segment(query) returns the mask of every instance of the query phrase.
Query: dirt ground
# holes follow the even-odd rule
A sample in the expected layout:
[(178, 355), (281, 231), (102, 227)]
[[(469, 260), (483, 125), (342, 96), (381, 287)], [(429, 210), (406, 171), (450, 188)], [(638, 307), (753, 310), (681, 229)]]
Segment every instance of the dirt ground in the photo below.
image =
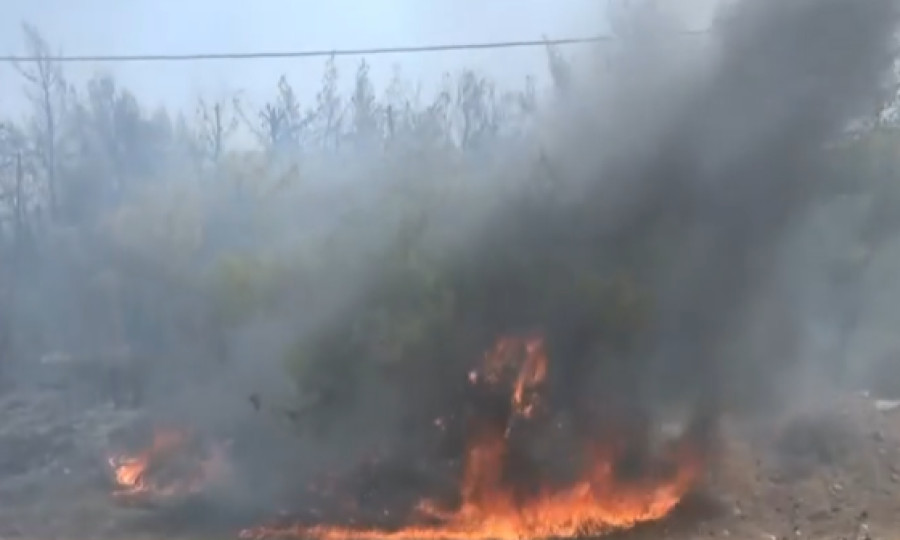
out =
[[(900, 539), (900, 403), (881, 401), (864, 394), (853, 394), (818, 406), (790, 412), (782, 420), (763, 422), (764, 428), (726, 422), (719, 462), (712, 464), (705, 485), (665, 520), (615, 535), (616, 540), (727, 538), (755, 540), (816, 539)], [(104, 456), (113, 432), (136, 420), (134, 412), (118, 412), (107, 406), (75, 410), (55, 395), (30, 395), (8, 396), (0, 401), (0, 415), (5, 416), (0, 434), (0, 539), (26, 538), (55, 539), (114, 538), (122, 539), (236, 537), (237, 530), (225, 526), (214, 532), (177, 526), (180, 519), (189, 525), (198, 512), (216, 512), (201, 501), (184, 502), (184, 508), (146, 509), (124, 507), (112, 500)]]
[(689, 499), (667, 519), (617, 536), (634, 540), (665, 539), (728, 538), (753, 540), (822, 539), (872, 540), (900, 538), (900, 402), (876, 400), (864, 393), (843, 397), (822, 405), (792, 412), (779, 421), (760, 429), (730, 430), (726, 422), (722, 451), (702, 491)]

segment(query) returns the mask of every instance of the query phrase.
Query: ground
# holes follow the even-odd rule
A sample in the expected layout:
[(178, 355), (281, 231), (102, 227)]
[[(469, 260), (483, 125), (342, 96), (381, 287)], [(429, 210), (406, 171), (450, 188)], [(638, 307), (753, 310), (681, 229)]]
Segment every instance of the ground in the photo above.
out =
[[(900, 520), (900, 405), (856, 392), (783, 414), (783, 418), (761, 422), (725, 421), (722, 447), (717, 462), (710, 465), (706, 484), (666, 520), (624, 533), (620, 537), (638, 540), (720, 538), (763, 540), (800, 539), (897, 539)], [(123, 507), (112, 499), (107, 458), (118, 432), (140, 421), (140, 412), (117, 410), (107, 403), (73, 405), (72, 396), (56, 388), (32, 389), (5, 393), (0, 402), (0, 539), (27, 538), (53, 539), (118, 538), (141, 540), (163, 536), (193, 538), (209, 533), (173, 528), (166, 534), (159, 524), (180, 514), (171, 508), (152, 510)], [(193, 513), (196, 507), (185, 507), (180, 515)]]
[(727, 433), (719, 462), (714, 468), (704, 492), (684, 504), (670, 519), (624, 536), (635, 538), (728, 538), (777, 540), (794, 538), (859, 540), (897, 538), (900, 521), (900, 408), (894, 409), (896, 403), (875, 400), (866, 395), (850, 395), (823, 405), (793, 412), (775, 424), (762, 428), (756, 433)]

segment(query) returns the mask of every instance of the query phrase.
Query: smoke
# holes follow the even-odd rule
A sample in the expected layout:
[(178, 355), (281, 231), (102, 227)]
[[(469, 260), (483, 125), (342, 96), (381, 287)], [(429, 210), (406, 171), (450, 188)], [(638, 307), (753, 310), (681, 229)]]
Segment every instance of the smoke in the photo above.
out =
[[(664, 21), (642, 12), (633, 18), (616, 49), (577, 65), (560, 103), (544, 118), (533, 140), (543, 149), (539, 163), (509, 160), (511, 153), (500, 151), (502, 168), (485, 163), (479, 202), (449, 198), (445, 207), (429, 209), (413, 227), (410, 242), (421, 245), (453, 295), (451, 312), (429, 328), (430, 345), (412, 350), (413, 364), (390, 368), (366, 358), (379, 355), (378, 345), (348, 345), (330, 362), (345, 362), (324, 378), (310, 376), (307, 390), (314, 394), (319, 383), (340, 396), (320, 407), (327, 412), (321, 433), (291, 444), (282, 439), (268, 441), (308, 470), (345, 466), (380, 448), (408, 457), (435, 451), (430, 434), (435, 417), (461, 415), (466, 401), (466, 375), (499, 336), (538, 331), (547, 338), (553, 406), (587, 430), (597, 411), (636, 423), (672, 410), (687, 410), (701, 429), (724, 412), (775, 404), (794, 387), (812, 313), (801, 283), (812, 263), (796, 245), (796, 236), (820, 201), (827, 197), (827, 179), (831, 177), (829, 145), (844, 135), (850, 123), (875, 111), (886, 98), (886, 76), (893, 60), (897, 5), (893, 0), (752, 0), (728, 5), (710, 35), (674, 38)], [(364, 260), (363, 272), (338, 269), (328, 284), (334, 294), (318, 312), (262, 323), (248, 334), (241, 354), (278, 359), (300, 332), (311, 343), (351, 342), (360, 314), (379, 306), (423, 321), (434, 314), (417, 313), (419, 289), (383, 257), (375, 255)], [(373, 221), (366, 244), (373, 253), (395, 249), (392, 236), (408, 223)], [(372, 219), (385, 209), (377, 193), (363, 204)], [(236, 420), (216, 405), (206, 415)], [(235, 376), (230, 388), (246, 388), (247, 378)], [(244, 371), (277, 373), (254, 364)]]
[[(718, 412), (727, 407), (770, 403), (792, 372), (803, 345), (803, 323), (809, 319), (793, 268), (808, 263), (784, 246), (827, 192), (824, 186), (830, 175), (828, 145), (840, 138), (853, 120), (870, 114), (885, 98), (885, 76), (892, 62), (896, 5), (888, 1), (857, 3), (836, 0), (820, 2), (741, 2), (725, 10), (721, 23), (702, 45), (675, 49), (684, 56), (668, 56), (673, 38), (657, 25), (639, 19), (612, 61), (618, 69), (602, 79), (591, 72), (569, 89), (571, 98), (555, 115), (566, 123), (553, 131), (549, 167), (552, 187), (518, 186), (531, 195), (518, 192), (496, 209), (476, 238), (454, 252), (452, 263), (465, 278), (459, 288), (478, 292), (458, 298), (467, 328), (458, 333), (481, 336), (480, 346), (505, 333), (541, 328), (550, 339), (557, 399), (573, 410), (596, 398), (626, 409), (651, 407), (675, 399)], [(582, 296), (565, 298), (565, 286), (548, 293), (547, 284), (569, 284), (594, 271), (611, 275), (621, 272), (645, 292), (646, 325), (636, 333), (604, 322)], [(425, 388), (434, 395), (449, 386), (446, 368)]]
[[(602, 252), (606, 261), (638, 271), (640, 281), (652, 288), (650, 327), (629, 350), (614, 360), (591, 359), (590, 348), (603, 340), (595, 322), (576, 319), (565, 309), (547, 324), (563, 334), (586, 327), (584, 340), (571, 355), (563, 354), (565, 390), (571, 397), (593, 393), (594, 375), (625, 394), (624, 398), (647, 403), (676, 393), (717, 410), (737, 389), (764, 402), (772, 397), (773, 384), (784, 377), (798, 353), (803, 314), (785, 276), (789, 266), (803, 263), (782, 249), (787, 238), (824, 193), (822, 186), (829, 175), (827, 145), (838, 138), (854, 119), (871, 113), (885, 97), (884, 77), (893, 58), (896, 3), (890, 2), (739, 2), (726, 10), (700, 62), (690, 71), (692, 79), (646, 75), (661, 64), (661, 43), (652, 35), (637, 31), (622, 51), (622, 66), (635, 66), (636, 74), (625, 73), (602, 106), (612, 112), (600, 116), (602, 138), (578, 142), (577, 149), (594, 146), (602, 157), (586, 172), (581, 164), (572, 203), (560, 208), (556, 223), (534, 222), (540, 234), (526, 228), (527, 252), (534, 254), (569, 247), (559, 260), (592, 250)], [(754, 352), (735, 350), (734, 343), (762, 317), (779, 319), (753, 338), (771, 346)], [(657, 84), (657, 89), (632, 91), (645, 81)], [(538, 237), (554, 238), (536, 245)]]
[[(335, 270), (323, 310), (262, 323), (247, 334), (242, 354), (278, 360), (301, 331), (309, 343), (348, 343), (330, 362), (347, 362), (305, 381), (310, 394), (325, 386), (338, 397), (319, 406), (321, 432), (308, 431), (294, 444), (280, 437), (267, 442), (296, 472), (349, 467), (378, 450), (411, 464), (417, 456), (439, 454), (459, 457), (462, 433), (451, 425), (445, 442), (435, 444), (434, 419), (462, 417), (468, 403), (466, 376), (499, 336), (540, 332), (547, 338), (553, 408), (573, 422), (575, 432), (595, 433), (598, 410), (613, 423), (642, 423), (685, 410), (700, 434), (709, 436), (718, 415), (784, 404), (811, 372), (831, 377), (840, 367), (821, 361), (800, 365), (809, 344), (805, 330), (817, 313), (803, 282), (816, 274), (814, 261), (796, 243), (822, 201), (827, 201), (832, 170), (830, 145), (844, 136), (852, 123), (878, 109), (887, 96), (886, 78), (893, 59), (898, 4), (891, 0), (837, 0), (803, 1), (753, 0), (728, 5), (709, 36), (674, 36), (663, 20), (638, 12), (615, 49), (576, 65), (558, 105), (546, 115), (530, 142), (542, 148), (541, 160), (509, 160), (520, 148), (498, 150), (502, 159), (484, 163), (477, 206), (470, 198), (447, 198), (445, 206), (429, 209), (408, 235), (453, 296), (449, 315), (420, 298), (422, 287), (377, 253), (397, 249), (393, 237), (407, 222), (375, 219), (385, 208), (379, 194), (370, 192), (362, 204), (373, 224), (364, 243), (375, 255), (360, 259), (364, 271)], [(354, 343), (354, 325), (375, 306), (397, 317), (426, 321), (427, 343), (404, 353), (416, 361), (391, 367), (377, 361), (383, 343)], [(204, 416), (234, 423), (237, 414), (212, 405)], [(253, 449), (248, 460), (271, 472), (273, 461)], [(241, 393), (248, 378), (235, 375), (230, 387)], [(245, 371), (280, 373), (255, 364)]]
[[(420, 456), (460, 457), (460, 419), (472, 402), (467, 377), (500, 336), (540, 333), (547, 341), (551, 406), (579, 432), (595, 433), (598, 411), (611, 422), (639, 424), (684, 410), (704, 436), (719, 415), (776, 403), (796, 386), (808, 342), (804, 330), (817, 314), (803, 282), (813, 276), (814, 260), (797, 242), (828, 192), (833, 144), (857, 118), (870, 116), (887, 98), (886, 76), (893, 61), (898, 4), (893, 0), (746, 0), (727, 5), (709, 35), (680, 36), (657, 12), (637, 10), (621, 22), (621, 40), (574, 64), (560, 83), (558, 99), (525, 137), (475, 157), (421, 150), (414, 140), (382, 161), (362, 153), (353, 164), (324, 159), (306, 167), (299, 187), (284, 190), (279, 183), (240, 187), (241, 201), (211, 199), (200, 190), (176, 193), (171, 199), (205, 208), (221, 219), (211, 226), (210, 251), (256, 252), (266, 264), (252, 269), (258, 275), (278, 275), (261, 294), (270, 304), (221, 338), (221, 351), (191, 350), (146, 369), (159, 381), (149, 397), (152, 416), (167, 423), (187, 423), (217, 438), (231, 438), (239, 474), (223, 492), (236, 507), (264, 511), (296, 496), (305, 478), (323, 470), (343, 471), (374, 455), (392, 454), (411, 469)], [(106, 226), (118, 233), (138, 233), (123, 209)], [(147, 296), (171, 295), (174, 313), (187, 294), (164, 285)], [(148, 270), (140, 255), (129, 264), (135, 281)], [(817, 361), (810, 368), (826, 374), (836, 368)], [(435, 420), (441, 418), (449, 430), (435, 435)], [(186, 273), (208, 269), (189, 259)], [(148, 349), (166, 350), (148, 334)], [(230, 263), (207, 253), (212, 265)]]

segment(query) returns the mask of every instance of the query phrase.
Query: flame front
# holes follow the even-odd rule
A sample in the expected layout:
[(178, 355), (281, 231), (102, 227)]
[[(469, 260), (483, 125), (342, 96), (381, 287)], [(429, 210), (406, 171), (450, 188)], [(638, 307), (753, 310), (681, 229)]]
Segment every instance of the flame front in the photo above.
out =
[(528, 538), (567, 537), (604, 534), (662, 518), (668, 514), (694, 485), (701, 472), (700, 456), (689, 440), (674, 441), (646, 466), (648, 470), (637, 478), (623, 478), (617, 472), (617, 463), (627, 454), (628, 446), (608, 441), (593, 441), (584, 450), (578, 479), (563, 486), (542, 485), (532, 490), (517, 490), (507, 476), (512, 450), (511, 438), (512, 424), (518, 419), (532, 420), (541, 410), (543, 389), (548, 370), (548, 359), (542, 337), (507, 337), (501, 339), (485, 356), (482, 368), (469, 374), (471, 384), (484, 384), (491, 388), (501, 387), (507, 373), (512, 373), (508, 416), (505, 427), (477, 421), (470, 428), (460, 489), (461, 504), (453, 511), (444, 511), (434, 501), (423, 500), (416, 509), (417, 516), (437, 525), (415, 525), (393, 530), (324, 525), (287, 528), (256, 528), (242, 532), (242, 538), (290, 536), (335, 540), (371, 539), (376, 540), (397, 540), (411, 538), (457, 540), (519, 540)]

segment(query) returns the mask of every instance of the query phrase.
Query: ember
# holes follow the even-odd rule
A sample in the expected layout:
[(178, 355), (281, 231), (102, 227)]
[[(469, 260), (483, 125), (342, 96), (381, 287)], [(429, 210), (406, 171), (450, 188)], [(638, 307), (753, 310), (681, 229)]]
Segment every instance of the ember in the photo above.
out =
[[(445, 510), (434, 500), (422, 499), (414, 510), (415, 524), (393, 529), (316, 524), (311, 526), (279, 527), (261, 527), (243, 531), (242, 538), (293, 536), (326, 539), (386, 539), (419, 538), (472, 540), (486, 538), (503, 540), (604, 534), (665, 517), (695, 484), (701, 472), (702, 455), (688, 434), (668, 443), (657, 455), (640, 457), (640, 474), (622, 474), (623, 463), (634, 457), (631, 441), (611, 436), (587, 441), (580, 450), (577, 477), (567, 482), (553, 482), (543, 470), (521, 471), (522, 467), (539, 468), (536, 462), (520, 459), (513, 432), (522, 423), (536, 423), (546, 416), (546, 381), (548, 373), (548, 358), (542, 336), (502, 337), (486, 355), (480, 368), (468, 374), (469, 383), (488, 393), (507, 396), (505, 414), (473, 414), (467, 426), (468, 433), (459, 493), (461, 502), (455, 509)], [(537, 484), (522, 487), (522, 476), (539, 479)]]

